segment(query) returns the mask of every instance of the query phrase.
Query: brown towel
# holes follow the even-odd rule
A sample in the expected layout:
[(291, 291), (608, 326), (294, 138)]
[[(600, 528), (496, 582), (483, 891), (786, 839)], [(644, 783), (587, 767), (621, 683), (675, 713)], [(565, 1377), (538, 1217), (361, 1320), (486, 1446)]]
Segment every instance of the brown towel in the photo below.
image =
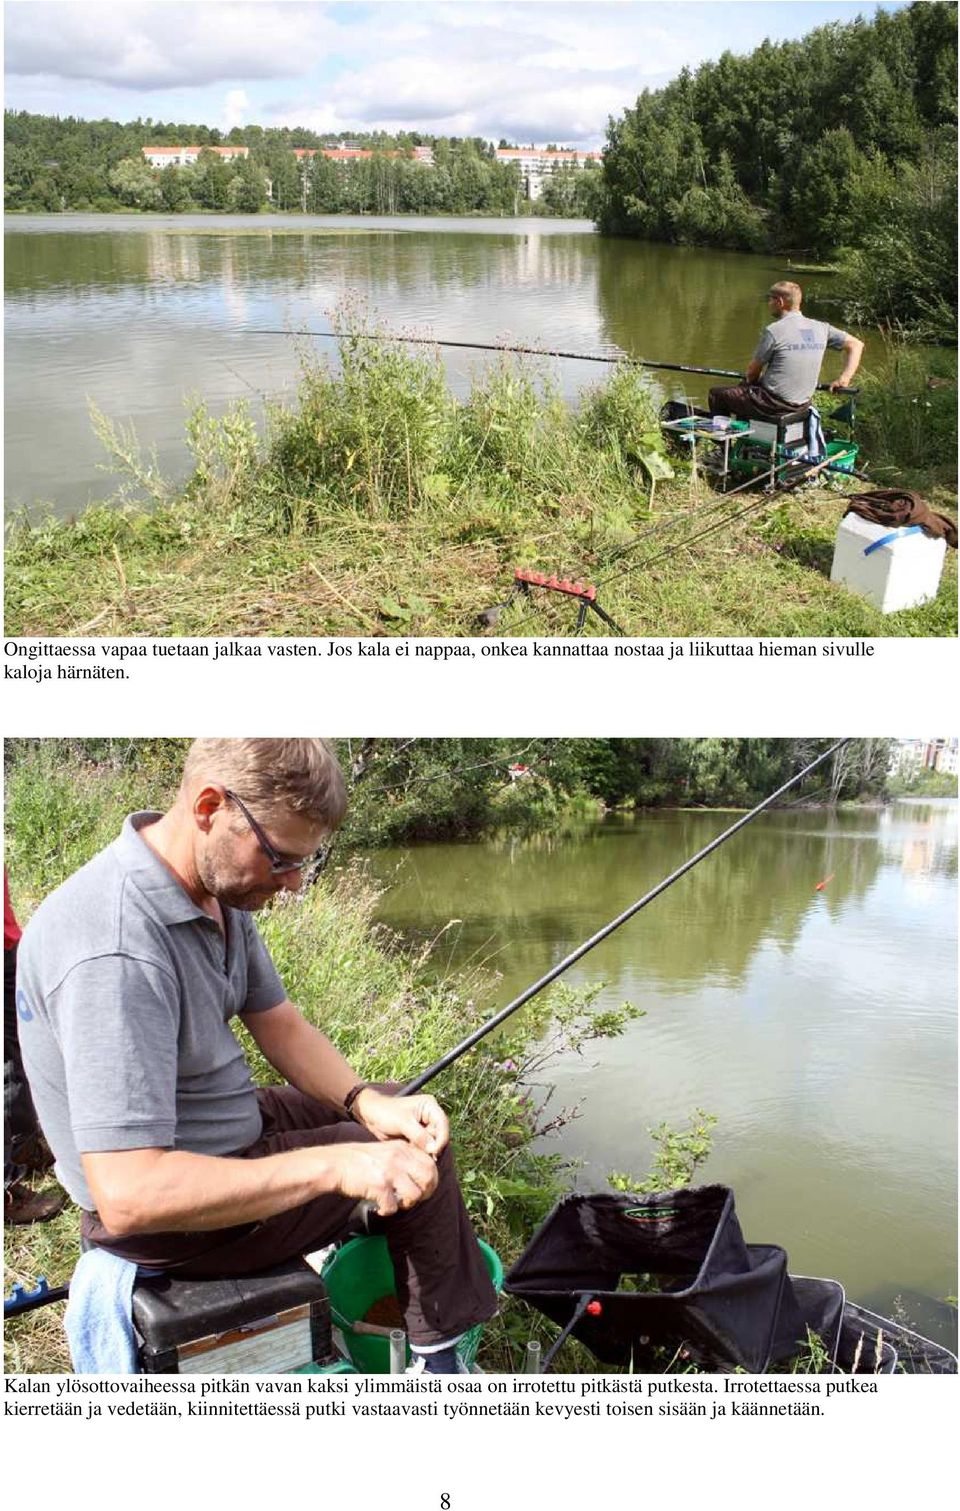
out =
[(957, 524), (946, 515), (932, 510), (920, 494), (896, 489), (877, 489), (867, 493), (849, 495), (846, 500), (847, 510), (875, 523), (893, 528), (917, 524), (929, 537), (944, 538), (955, 550), (958, 544)]

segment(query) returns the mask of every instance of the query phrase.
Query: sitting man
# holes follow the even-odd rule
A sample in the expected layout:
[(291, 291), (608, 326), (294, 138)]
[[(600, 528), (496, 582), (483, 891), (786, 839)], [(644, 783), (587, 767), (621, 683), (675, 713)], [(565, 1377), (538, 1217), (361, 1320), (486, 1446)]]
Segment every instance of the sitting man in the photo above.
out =
[(774, 320), (764, 330), (753, 358), (747, 367), (743, 385), (710, 389), (709, 397), (710, 414), (776, 421), (780, 416), (806, 410), (818, 385), (824, 353), (828, 347), (845, 351), (846, 361), (840, 377), (829, 386), (834, 390), (849, 386), (859, 366), (865, 344), (850, 334), (801, 314), (802, 290), (793, 282), (778, 282), (769, 290), (768, 303)]
[[(167, 813), (141, 812), (128, 817), (118, 838), (45, 900), (24, 931), (17, 979), (23, 1056), (41, 1123), (56, 1155), (58, 1176), (82, 1210), (81, 1232), (89, 1242), (140, 1264), (199, 1278), (253, 1273), (318, 1248), (343, 1234), (359, 1201), (371, 1201), (382, 1219), (410, 1344), (431, 1373), (457, 1372), (455, 1343), (466, 1330), (495, 1314), (496, 1300), (455, 1179), (445, 1114), (431, 1095), (396, 1097), (364, 1084), (326, 1037), (307, 1022), (289, 1000), (250, 915), (282, 890), (297, 891), (305, 865), (344, 817), (345, 793), (341, 772), (327, 743), (314, 739), (201, 739), (190, 746), (177, 799)], [(288, 1085), (256, 1089), (229, 1020), (236, 1014)]]

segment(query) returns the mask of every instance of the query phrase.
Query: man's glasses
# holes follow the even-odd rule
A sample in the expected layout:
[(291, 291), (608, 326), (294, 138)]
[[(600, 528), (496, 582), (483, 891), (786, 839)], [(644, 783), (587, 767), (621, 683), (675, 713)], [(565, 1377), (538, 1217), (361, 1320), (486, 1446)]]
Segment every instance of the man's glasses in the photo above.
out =
[(254, 835), (262, 852), (269, 861), (271, 873), (277, 875), (293, 872), (300, 872), (314, 859), (312, 855), (297, 859), (284, 856), (274, 848), (261, 827), (238, 796), (232, 790), (224, 789), (225, 795), (237, 805)]

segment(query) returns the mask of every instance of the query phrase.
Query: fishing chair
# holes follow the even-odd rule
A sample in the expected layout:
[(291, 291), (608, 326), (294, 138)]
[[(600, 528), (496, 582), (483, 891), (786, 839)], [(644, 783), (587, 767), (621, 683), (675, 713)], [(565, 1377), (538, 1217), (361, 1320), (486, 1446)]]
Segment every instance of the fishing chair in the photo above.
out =
[(299, 1258), (259, 1274), (225, 1279), (176, 1278), (172, 1273), (136, 1281), (133, 1296), (133, 1323), (140, 1342), (141, 1369), (146, 1373), (267, 1373), (295, 1371), (332, 1362), (335, 1357), (331, 1332), (330, 1304), (325, 1283)]
[(807, 421), (810, 409), (808, 404), (770, 420), (751, 418), (749, 422), (751, 433), (745, 447), (744, 455), (751, 453), (759, 460), (762, 455), (769, 458), (769, 480), (772, 485), (778, 467), (795, 452), (803, 452), (806, 447)]

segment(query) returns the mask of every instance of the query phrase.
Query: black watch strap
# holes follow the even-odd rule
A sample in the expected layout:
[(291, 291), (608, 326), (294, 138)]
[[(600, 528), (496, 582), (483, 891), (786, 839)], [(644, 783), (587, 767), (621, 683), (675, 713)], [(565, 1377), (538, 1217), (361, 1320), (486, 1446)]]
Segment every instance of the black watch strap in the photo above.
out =
[(346, 1113), (355, 1121), (359, 1121), (353, 1111), (353, 1105), (356, 1100), (363, 1091), (369, 1088), (370, 1083), (362, 1081), (355, 1084), (346, 1094), (343, 1099), (343, 1106)]

